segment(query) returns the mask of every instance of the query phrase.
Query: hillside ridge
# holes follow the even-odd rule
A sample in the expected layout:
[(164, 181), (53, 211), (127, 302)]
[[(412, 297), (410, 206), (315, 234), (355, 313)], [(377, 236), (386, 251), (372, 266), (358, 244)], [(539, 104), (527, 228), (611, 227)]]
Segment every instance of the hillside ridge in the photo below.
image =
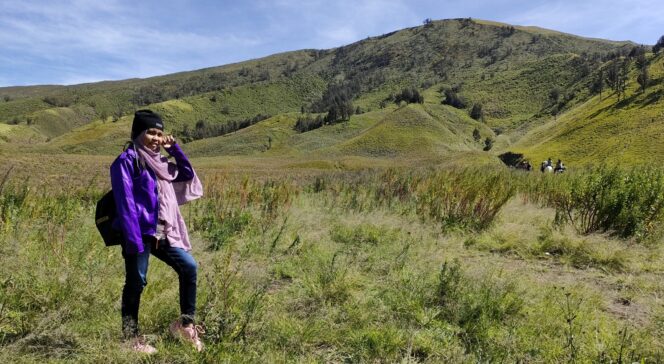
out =
[[(539, 158), (544, 154), (553, 153), (577, 161), (594, 161), (594, 157), (577, 156), (580, 150), (537, 140), (535, 128), (552, 128), (559, 115), (564, 125), (576, 125), (575, 110), (588, 107), (588, 100), (596, 97), (590, 87), (599, 70), (622, 59), (632, 61), (628, 93), (635, 92), (634, 53), (650, 51), (631, 42), (594, 39), (531, 26), (512, 25), (486, 20), (462, 18), (426, 21), (424, 25), (402, 29), (327, 50), (306, 49), (281, 53), (236, 63), (154, 77), (66, 86), (40, 86), (0, 88), (0, 119), (10, 126), (0, 130), (0, 149), (19, 143), (25, 151), (91, 154), (112, 154), (126, 137), (121, 130), (136, 109), (149, 107), (162, 114), (169, 131), (185, 142), (184, 147), (197, 156), (252, 155), (293, 158), (317, 155), (321, 158), (350, 156), (387, 158), (431, 156), (441, 158), (463, 151), (483, 152), (493, 155), (512, 149)], [(295, 121), (304, 116), (314, 118), (327, 115), (331, 98), (336, 93), (352, 106), (354, 115), (344, 116), (341, 123), (302, 133), (294, 130)], [(648, 59), (652, 75), (650, 93), (654, 109), (661, 108), (658, 97), (661, 84), (655, 56), (649, 53)], [(409, 89), (420, 94), (424, 112), (410, 113), (418, 107), (404, 108), (397, 96)], [(396, 117), (407, 119), (412, 116), (417, 120), (402, 125)], [(449, 97), (459, 97), (457, 105), (449, 101)], [(561, 133), (557, 144), (566, 144)], [(628, 117), (639, 110), (629, 108)], [(474, 108), (481, 114), (471, 117)], [(248, 128), (245, 133), (234, 128)]]

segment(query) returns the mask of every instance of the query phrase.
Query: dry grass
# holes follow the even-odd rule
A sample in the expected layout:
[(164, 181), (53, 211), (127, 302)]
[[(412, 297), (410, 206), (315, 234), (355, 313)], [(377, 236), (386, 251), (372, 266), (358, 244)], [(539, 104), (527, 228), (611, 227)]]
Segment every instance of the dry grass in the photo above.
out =
[[(168, 336), (167, 325), (177, 314), (177, 287), (172, 269), (153, 259), (141, 309), (142, 327), (160, 350), (154, 361), (243, 362), (329, 361), (394, 362), (473, 362), (480, 361), (567, 362), (574, 357), (579, 361), (618, 360), (619, 350), (624, 349), (623, 359), (657, 362), (663, 353), (662, 310), (662, 243), (645, 246), (603, 235), (579, 236), (574, 230), (553, 228), (554, 212), (513, 198), (501, 210), (495, 222), (483, 231), (451, 230), (404, 207), (399, 200), (362, 209), (349, 209), (334, 196), (335, 183), (353, 178), (371, 178), (372, 172), (352, 176), (336, 175), (243, 179), (229, 173), (217, 176), (210, 170), (204, 173), (208, 199), (183, 209), (192, 229), (195, 256), (200, 266), (199, 318), (208, 329), (206, 353), (197, 355)], [(2, 202), (9, 213), (0, 232), (2, 290), (0, 321), (1, 359), (32, 362), (48, 360), (133, 362), (141, 358), (121, 351), (118, 305), (123, 276), (119, 250), (103, 247), (92, 225), (91, 201), (77, 195), (30, 194), (21, 208), (6, 198), (12, 190), (6, 189)], [(238, 209), (252, 217), (240, 231), (231, 231), (217, 250), (209, 250), (211, 231), (197, 226), (197, 221), (224, 208)], [(361, 189), (379, 187), (358, 183), (356, 198), (373, 198)], [(442, 294), (441, 287), (457, 287), (454, 294)], [(458, 274), (440, 270), (442, 266), (458, 267)], [(326, 179), (317, 191), (315, 177)], [(273, 211), (274, 201), (283, 201)], [(565, 319), (574, 316), (571, 326)]]

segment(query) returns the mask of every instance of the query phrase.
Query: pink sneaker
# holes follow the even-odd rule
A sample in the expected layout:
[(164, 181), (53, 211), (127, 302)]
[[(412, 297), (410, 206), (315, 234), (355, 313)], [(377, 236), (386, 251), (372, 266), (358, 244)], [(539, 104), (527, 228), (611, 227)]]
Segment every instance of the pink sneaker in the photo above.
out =
[(146, 339), (143, 335), (127, 340), (128, 349), (140, 353), (149, 354), (153, 354), (157, 352), (156, 348), (151, 345), (147, 343)]
[(195, 349), (199, 352), (203, 351), (204, 346), (202, 342), (199, 337), (199, 334), (205, 333), (202, 327), (198, 325), (189, 324), (184, 326), (179, 318), (169, 326), (171, 334), (175, 337), (183, 340), (189, 342), (194, 345)]

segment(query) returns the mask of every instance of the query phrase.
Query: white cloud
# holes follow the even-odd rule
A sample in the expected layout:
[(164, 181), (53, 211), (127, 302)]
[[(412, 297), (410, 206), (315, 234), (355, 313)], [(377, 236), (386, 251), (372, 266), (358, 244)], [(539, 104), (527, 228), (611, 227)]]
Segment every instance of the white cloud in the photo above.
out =
[[(420, 24), (424, 18), (476, 17), (524, 25), (534, 25), (586, 36), (620, 40), (629, 39), (652, 44), (663, 32), (664, 9), (659, 0), (621, 2), (616, 0), (532, 0), (527, 2), (519, 0), (444, 1), (434, 0), (254, 0), (246, 2), (215, 1), (155, 0), (136, 1), (122, 0), (67, 0), (50, 2), (34, 0), (9, 0), (0, 3), (0, 58), (4, 67), (0, 71), (0, 79), (25, 83), (37, 79), (50, 83), (83, 80), (143, 77), (213, 66), (264, 56), (277, 52), (309, 48), (332, 48), (348, 44), (365, 38)], [(35, 68), (43, 72), (35, 77)]]
[(270, 30), (269, 34), (275, 38), (280, 37), (287, 37), (291, 39), (301, 39), (300, 45), (309, 48), (330, 48), (343, 45), (372, 36), (410, 26), (417, 25), (422, 21), (413, 9), (412, 2), (400, 0), (351, 0), (329, 1), (316, 0), (308, 1), (284, 0), (258, 1), (257, 6), (267, 19), (267, 26)]
[(503, 20), (510, 23), (525, 25), (533, 25), (572, 33), (578, 35), (616, 40), (633, 40), (639, 42), (648, 42), (643, 36), (635, 38), (629, 34), (642, 33), (646, 32), (635, 32), (640, 28), (646, 29), (650, 27), (654, 28), (659, 25), (652, 24), (655, 19), (660, 25), (664, 15), (664, 8), (660, 1), (646, 0), (627, 2), (615, 0), (569, 1), (562, 1), (558, 0), (544, 3), (515, 14)]
[[(39, 59), (48, 64), (42, 67), (54, 66), (61, 71), (61, 75), (53, 75), (58, 82), (67, 83), (78, 80), (91, 81), (95, 78), (83, 75), (68, 75), (68, 66), (87, 61), (104, 65), (115, 62), (114, 71), (97, 67), (92, 70), (99, 79), (116, 78), (144, 77), (208, 66), (214, 55), (233, 49), (258, 45), (261, 41), (255, 37), (245, 37), (233, 34), (208, 35), (180, 29), (160, 29), (159, 24), (147, 24), (139, 20), (134, 9), (115, 1), (103, 2), (72, 0), (65, 3), (57, 2), (42, 4), (33, 1), (13, 2), (3, 7), (0, 17), (0, 45), (0, 57), (15, 59), (15, 63), (27, 58)], [(77, 72), (85, 73), (84, 64)]]

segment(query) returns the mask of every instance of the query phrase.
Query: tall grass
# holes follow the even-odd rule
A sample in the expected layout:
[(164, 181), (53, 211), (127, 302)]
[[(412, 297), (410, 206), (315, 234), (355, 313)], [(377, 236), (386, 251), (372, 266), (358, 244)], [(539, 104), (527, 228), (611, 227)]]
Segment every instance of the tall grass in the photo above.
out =
[(334, 202), (350, 209), (361, 211), (370, 210), (381, 207), (404, 213), (414, 213), (424, 221), (432, 221), (439, 224), (444, 228), (478, 231), (487, 228), (493, 221), (503, 205), (516, 194), (517, 186), (510, 180), (508, 172), (497, 170), (470, 170), (398, 172), (393, 169), (385, 172), (362, 177), (354, 181), (340, 181), (328, 187)]
[(205, 199), (194, 205), (193, 229), (201, 231), (204, 236), (211, 244), (207, 247), (211, 250), (217, 250), (238, 234), (250, 226), (254, 222), (260, 226), (263, 233), (274, 223), (280, 215), (286, 213), (293, 199), (302, 189), (287, 181), (253, 181), (246, 177), (239, 181), (231, 179), (224, 175), (213, 175), (206, 181), (205, 190)]
[(664, 173), (658, 168), (642, 168), (624, 169), (616, 167), (601, 167), (561, 176), (543, 176), (534, 183), (527, 181), (524, 188), (527, 198), (555, 208), (556, 212), (556, 223), (561, 224), (570, 224), (581, 234), (600, 232), (608, 232), (623, 238), (635, 237), (639, 240), (646, 239), (659, 232), (658, 227), (664, 212)]
[[(503, 270), (493, 255), (474, 255), (463, 248), (456, 234), (444, 234), (451, 229), (463, 230), (462, 239), (491, 231), (504, 204), (519, 191), (544, 191), (543, 186), (566, 186), (576, 175), (554, 180), (495, 171), (389, 171), (340, 176), (321, 175), (310, 179), (263, 180), (207, 174), (205, 197), (181, 209), (190, 227), (199, 269), (198, 321), (205, 327), (206, 352), (198, 354), (168, 336), (168, 323), (178, 316), (176, 277), (170, 268), (160, 263), (150, 263), (149, 282), (142, 297), (141, 326), (161, 353), (149, 359), (121, 350), (119, 302), (124, 276), (120, 250), (104, 247), (92, 223), (94, 203), (103, 191), (86, 187), (59, 192), (7, 182), (0, 191), (0, 360), (47, 361), (131, 362), (150, 360), (165, 362), (540, 362), (641, 360), (655, 362), (661, 358), (657, 325), (629, 325), (609, 312), (603, 299), (579, 286), (569, 288), (574, 305), (564, 306), (565, 296), (555, 283), (541, 280), (543, 265), (529, 275), (517, 275), (524, 270)], [(539, 250), (553, 251), (562, 245), (567, 255), (581, 254), (554, 236), (542, 233)], [(550, 193), (531, 192), (544, 203), (554, 204), (557, 198)]]

